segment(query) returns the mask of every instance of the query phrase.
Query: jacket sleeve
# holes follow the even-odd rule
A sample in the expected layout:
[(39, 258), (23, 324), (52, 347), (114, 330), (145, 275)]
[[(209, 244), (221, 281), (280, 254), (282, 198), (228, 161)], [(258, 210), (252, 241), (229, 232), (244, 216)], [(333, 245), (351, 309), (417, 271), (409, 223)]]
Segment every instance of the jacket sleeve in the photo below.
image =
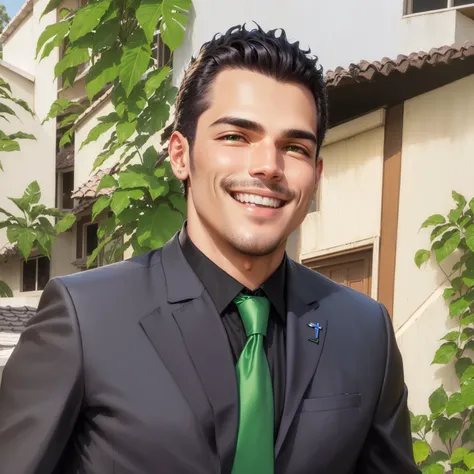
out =
[(402, 358), (396, 342), (393, 327), (387, 310), (381, 305), (386, 330), (387, 350), (385, 372), (378, 403), (371, 426), (356, 469), (356, 474), (421, 474), (414, 461), (407, 398), (408, 392), (404, 380)]
[(59, 279), (53, 279), (47, 285), (40, 300), (37, 314), (30, 320), (4, 369), (0, 390), (0, 464), (2, 473), (19, 474), (51, 474), (58, 463), (70, 437), (79, 413), (84, 393), (82, 367), (82, 350), (75, 310), (67, 289)]

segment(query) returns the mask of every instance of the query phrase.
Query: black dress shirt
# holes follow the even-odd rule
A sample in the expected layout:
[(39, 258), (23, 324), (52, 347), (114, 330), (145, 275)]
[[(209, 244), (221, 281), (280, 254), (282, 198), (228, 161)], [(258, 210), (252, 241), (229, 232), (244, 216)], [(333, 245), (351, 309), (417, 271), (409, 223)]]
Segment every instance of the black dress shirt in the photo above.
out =
[[(235, 365), (246, 343), (247, 338), (243, 324), (233, 299), (242, 291), (251, 294), (252, 292), (207, 258), (192, 242), (186, 232), (184, 227), (180, 235), (180, 242), (185, 258), (208, 292), (222, 318), (222, 322), (228, 337)], [(264, 339), (264, 346), (269, 364), (273, 384), (275, 419), (275, 438), (278, 431), (282, 416), (284, 403), (285, 389), (286, 361), (285, 342), (286, 334), (286, 255), (278, 269), (257, 289), (263, 291), (271, 303), (267, 335)]]

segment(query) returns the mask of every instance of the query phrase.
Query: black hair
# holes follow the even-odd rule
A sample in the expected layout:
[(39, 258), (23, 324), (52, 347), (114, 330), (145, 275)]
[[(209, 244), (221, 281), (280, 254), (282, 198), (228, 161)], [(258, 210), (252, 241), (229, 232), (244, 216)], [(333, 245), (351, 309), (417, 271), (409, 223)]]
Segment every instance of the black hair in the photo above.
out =
[(317, 143), (316, 158), (318, 157), (328, 127), (328, 105), (326, 88), (322, 69), (316, 56), (310, 56), (311, 50), (301, 50), (298, 42), (290, 43), (283, 28), (264, 32), (260, 26), (248, 31), (244, 25), (232, 27), (222, 35), (215, 35), (213, 39), (202, 46), (197, 57), (192, 59), (179, 88), (176, 103), (174, 130), (179, 131), (186, 137), (192, 150), (196, 133), (197, 122), (200, 116), (209, 106), (209, 89), (218, 73), (226, 69), (244, 69), (261, 73), (282, 82), (290, 82), (300, 84), (308, 88), (314, 97), (317, 110)]

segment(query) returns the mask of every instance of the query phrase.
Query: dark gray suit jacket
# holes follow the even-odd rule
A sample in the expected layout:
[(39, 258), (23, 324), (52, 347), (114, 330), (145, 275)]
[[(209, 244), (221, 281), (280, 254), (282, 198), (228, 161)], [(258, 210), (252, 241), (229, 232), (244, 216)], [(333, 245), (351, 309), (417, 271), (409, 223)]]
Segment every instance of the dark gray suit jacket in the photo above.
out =
[[(219, 316), (203, 286), (187, 264), (176, 237), (162, 249), (120, 263), (50, 281), (43, 294), (36, 317), (31, 320), (4, 371), (0, 394), (0, 470), (2, 474), (230, 474), (232, 465), (238, 425), (238, 391), (230, 347)], [(288, 261), (287, 380), (284, 412), (275, 448), (276, 474), (414, 474), (419, 472), (413, 462), (402, 363), (387, 312), (377, 302), (333, 282), (295, 262)], [(319, 345), (308, 340), (315, 334), (309, 323), (318, 323), (323, 327)]]

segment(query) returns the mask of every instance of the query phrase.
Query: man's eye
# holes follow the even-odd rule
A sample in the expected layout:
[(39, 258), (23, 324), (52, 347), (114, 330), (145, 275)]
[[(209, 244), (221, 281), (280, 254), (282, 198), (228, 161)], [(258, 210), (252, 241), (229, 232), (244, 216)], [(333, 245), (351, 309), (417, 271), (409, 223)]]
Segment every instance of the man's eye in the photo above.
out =
[(239, 135), (231, 134), (227, 135), (226, 135), (220, 138), (221, 140), (230, 141), (239, 141), (243, 140), (243, 137)]
[(290, 152), (294, 152), (306, 155), (307, 156), (309, 156), (308, 152), (303, 148), (295, 145), (290, 145), (286, 147), (286, 150)]

